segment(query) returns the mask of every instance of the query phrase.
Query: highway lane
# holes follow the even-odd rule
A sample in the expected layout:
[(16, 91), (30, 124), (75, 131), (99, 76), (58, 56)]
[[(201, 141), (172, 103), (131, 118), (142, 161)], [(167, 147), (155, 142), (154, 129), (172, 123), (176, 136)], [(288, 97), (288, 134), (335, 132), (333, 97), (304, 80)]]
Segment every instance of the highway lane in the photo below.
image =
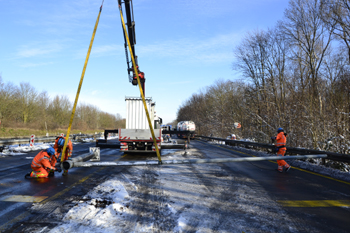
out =
[[(249, 177), (257, 182), (263, 189), (267, 191), (272, 200), (283, 206), (286, 212), (293, 217), (296, 222), (300, 222), (300, 226), (310, 226), (306, 229), (299, 229), (309, 233), (312, 228), (317, 232), (350, 232), (350, 226), (349, 222), (350, 216), (350, 183), (338, 180), (301, 169), (297, 168), (293, 168), (287, 173), (280, 173), (276, 171), (277, 166), (276, 162), (268, 161), (263, 161), (259, 162), (248, 162), (228, 163), (220, 166), (233, 172)], [(247, 157), (252, 156), (250, 154), (204, 143), (199, 141), (192, 141), (191, 145), (196, 147), (209, 158), (236, 157)], [(338, 207), (339, 202), (348, 206)], [(293, 161), (289, 162), (293, 165)]]
[[(33, 157), (38, 152), (34, 152), (21, 156), (1, 158), (0, 167), (0, 198), (5, 197), (9, 200), (0, 200), (0, 232), (25, 232), (30, 224), (34, 224), (49, 227), (59, 223), (64, 214), (73, 206), (73, 201), (81, 198), (91, 189), (108, 178), (111, 174), (126, 173), (127, 167), (107, 168), (74, 168), (70, 170), (68, 177), (64, 177), (59, 174), (52, 178), (40, 180), (34, 179), (26, 180), (23, 175), (30, 170), (31, 159), (24, 159), (28, 157)], [(246, 177), (253, 180), (267, 192), (270, 197), (271, 203), (280, 205), (295, 223), (299, 223), (298, 232), (350, 232), (348, 221), (350, 214), (349, 208), (335, 206), (337, 201), (350, 200), (349, 193), (350, 183), (342, 182), (305, 171), (301, 169), (292, 168), (289, 173), (280, 174), (275, 170), (278, 164), (268, 161), (261, 162), (246, 162), (218, 164), (225, 171), (233, 176)], [(249, 154), (197, 141), (191, 141), (191, 146), (199, 150), (203, 158), (216, 158), (250, 156)], [(102, 161), (129, 160), (142, 160), (145, 156), (124, 156), (119, 150), (107, 149), (101, 149)], [(88, 152), (88, 147), (93, 147), (94, 143), (75, 145), (73, 157)], [(37, 198), (38, 204), (33, 204), (33, 197)], [(205, 174), (198, 176), (206, 180)], [(326, 203), (329, 207), (318, 207)], [(288, 207), (295, 204), (300, 207)], [(50, 215), (48, 222), (44, 220)], [(59, 208), (61, 215), (56, 212)], [(179, 169), (179, 176), (183, 175)], [(215, 186), (215, 179), (211, 183)], [(284, 224), (282, 221), (275, 224)], [(267, 208), (270, 203), (266, 203)], [(50, 216), (54, 212), (54, 217)]]

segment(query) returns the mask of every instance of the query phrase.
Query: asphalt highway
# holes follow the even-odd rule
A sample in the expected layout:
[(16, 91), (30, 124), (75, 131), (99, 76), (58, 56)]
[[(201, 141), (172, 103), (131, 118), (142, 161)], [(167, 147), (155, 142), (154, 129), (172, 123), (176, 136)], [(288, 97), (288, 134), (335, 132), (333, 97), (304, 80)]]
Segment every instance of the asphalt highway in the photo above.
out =
[[(0, 158), (0, 232), (26, 232), (29, 224), (34, 224), (49, 228), (59, 224), (59, 218), (54, 219), (47, 217), (58, 208), (63, 213), (55, 213), (55, 216), (64, 216), (65, 212), (72, 208), (72, 202), (80, 199), (90, 190), (113, 174), (125, 171), (126, 167), (112, 167), (72, 168), (66, 177), (57, 172), (54, 177), (38, 179), (25, 179), (24, 175), (31, 170), (30, 166), (32, 159), (39, 151), (35, 151), (22, 155)], [(254, 180), (269, 196), (269, 201), (281, 206), (288, 216), (293, 218), (293, 222), (300, 223), (300, 232), (344, 232), (350, 232), (350, 183), (325, 176), (294, 167), (287, 173), (280, 173), (276, 172), (277, 165), (275, 161), (262, 161), (258, 162), (243, 162), (218, 164), (227, 174), (234, 174)], [(251, 157), (252, 153), (237, 151), (230, 148), (214, 145), (199, 141), (191, 141), (191, 146), (199, 150), (203, 158)], [(146, 155), (125, 155), (117, 149), (101, 149), (101, 161), (136, 160), (142, 160)], [(89, 152), (89, 147), (94, 147), (95, 143), (74, 144), (73, 157)], [(265, 203), (267, 209), (271, 203)], [(281, 222), (275, 224), (285, 224)]]

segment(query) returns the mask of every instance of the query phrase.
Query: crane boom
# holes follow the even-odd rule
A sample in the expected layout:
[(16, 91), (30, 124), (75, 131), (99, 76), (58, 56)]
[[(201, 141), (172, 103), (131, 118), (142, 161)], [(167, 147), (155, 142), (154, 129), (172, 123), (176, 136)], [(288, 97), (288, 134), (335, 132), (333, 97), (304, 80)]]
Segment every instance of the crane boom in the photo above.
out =
[(128, 45), (126, 40), (126, 36), (128, 36), (130, 43), (131, 50), (135, 59), (135, 61), (138, 71), (143, 93), (145, 93), (145, 74), (139, 70), (139, 68), (137, 56), (135, 52), (136, 37), (135, 30), (135, 24), (133, 12), (133, 7), (132, 0), (118, 0), (119, 7), (120, 6), (124, 5), (126, 19), (123, 20), (126, 21), (127, 30), (128, 35), (125, 35), (125, 33), (123, 29), (124, 41), (124, 46), (126, 55), (127, 65), (127, 69), (129, 77), (129, 81), (134, 85), (137, 85), (137, 82), (136, 75), (132, 66), (132, 62), (133, 61), (129, 60)]

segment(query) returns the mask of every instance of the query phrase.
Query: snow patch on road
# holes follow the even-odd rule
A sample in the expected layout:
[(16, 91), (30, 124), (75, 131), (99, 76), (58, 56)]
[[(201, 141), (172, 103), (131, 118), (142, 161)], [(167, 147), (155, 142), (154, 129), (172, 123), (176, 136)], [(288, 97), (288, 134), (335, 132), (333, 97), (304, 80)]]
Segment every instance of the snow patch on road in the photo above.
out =
[(132, 213), (129, 208), (129, 195), (122, 183), (116, 179), (110, 179), (96, 187), (83, 197), (83, 200), (88, 200), (76, 204), (76, 206), (69, 210), (63, 219), (64, 224), (58, 226), (50, 231), (51, 233), (66, 232), (75, 232), (79, 233), (90, 232), (96, 233), (99, 232), (103, 233), (118, 232), (123, 232), (114, 226), (122, 226), (125, 220), (125, 216), (131, 215)]

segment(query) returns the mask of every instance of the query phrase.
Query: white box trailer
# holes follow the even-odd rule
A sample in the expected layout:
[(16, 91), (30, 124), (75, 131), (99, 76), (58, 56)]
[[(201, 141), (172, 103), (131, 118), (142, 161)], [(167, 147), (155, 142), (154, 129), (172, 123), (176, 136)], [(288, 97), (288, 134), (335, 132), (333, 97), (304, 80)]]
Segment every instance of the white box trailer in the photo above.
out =
[[(126, 129), (149, 129), (149, 126), (143, 103), (142, 98), (138, 97), (127, 97), (125, 98), (126, 106)], [(151, 120), (152, 126), (154, 128), (155, 103), (153, 102), (151, 97), (146, 97), (145, 100)]]
[[(121, 151), (136, 152), (155, 152), (155, 148), (154, 143), (148, 122), (143, 103), (142, 98), (138, 97), (125, 97), (126, 105), (126, 129), (118, 129), (119, 138)], [(155, 107), (155, 103), (151, 101), (153, 99), (149, 97), (145, 98), (152, 125), (159, 150), (161, 149), (161, 129), (154, 129)]]

